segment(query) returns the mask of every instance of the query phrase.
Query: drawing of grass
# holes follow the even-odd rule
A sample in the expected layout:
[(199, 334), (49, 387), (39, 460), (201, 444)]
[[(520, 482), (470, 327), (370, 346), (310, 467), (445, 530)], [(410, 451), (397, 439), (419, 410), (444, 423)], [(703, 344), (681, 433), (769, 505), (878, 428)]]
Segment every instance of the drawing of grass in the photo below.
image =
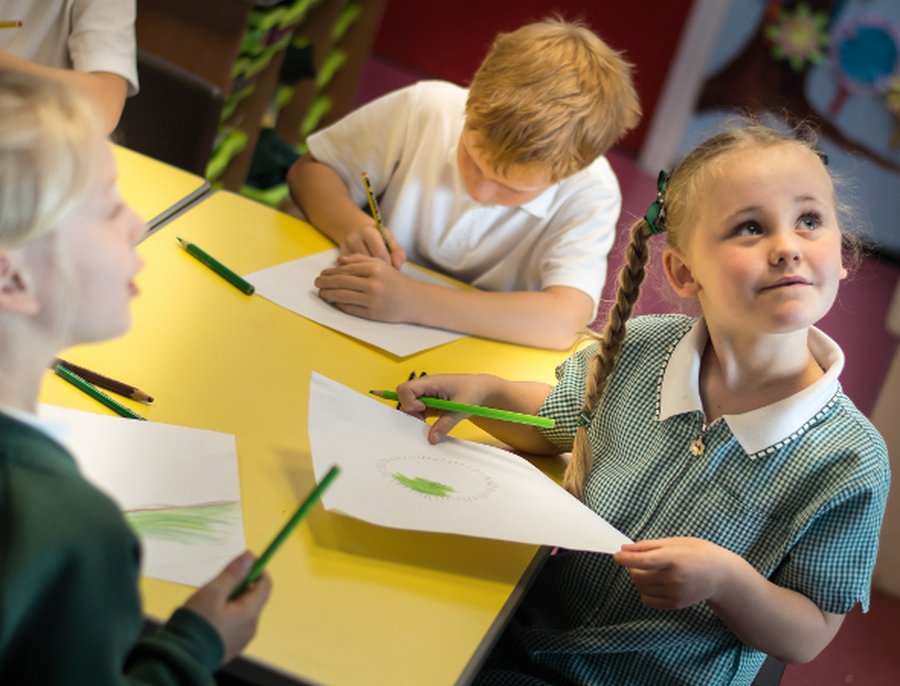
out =
[(405, 486), (422, 494), (440, 497), (448, 497), (455, 489), (446, 485), (419, 477), (411, 478), (403, 475), (397, 472), (390, 474), (396, 481)]
[(240, 502), (217, 502), (188, 507), (165, 507), (126, 511), (124, 516), (140, 538), (187, 544), (196, 544), (201, 543), (218, 544), (224, 542), (241, 522)]

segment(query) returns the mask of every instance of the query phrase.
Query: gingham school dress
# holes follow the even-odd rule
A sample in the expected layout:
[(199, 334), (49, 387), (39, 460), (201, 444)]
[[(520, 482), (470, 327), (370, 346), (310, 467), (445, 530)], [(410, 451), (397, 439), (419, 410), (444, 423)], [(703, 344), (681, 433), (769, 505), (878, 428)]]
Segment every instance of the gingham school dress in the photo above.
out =
[[(836, 343), (817, 330), (810, 331), (810, 349), (826, 375), (801, 393), (750, 413), (721, 417), (705, 427), (698, 387), (700, 359), (709, 337), (704, 322), (679, 315), (638, 317), (628, 323), (628, 334), (613, 376), (589, 426), (595, 461), (586, 485), (585, 502), (633, 540), (683, 536), (704, 538), (739, 554), (767, 579), (808, 596), (824, 611), (844, 615), (858, 602), (867, 610), (871, 576), (890, 479), (886, 447), (876, 430), (843, 393), (837, 381), (844, 358)], [(653, 610), (643, 606), (628, 573), (605, 555), (565, 551), (548, 561), (476, 682), (480, 684), (750, 684), (765, 657), (735, 637), (704, 602), (680, 611)], [(539, 412), (556, 420), (556, 426), (544, 434), (563, 451), (571, 450), (593, 345), (565, 361), (557, 370), (558, 383)]]

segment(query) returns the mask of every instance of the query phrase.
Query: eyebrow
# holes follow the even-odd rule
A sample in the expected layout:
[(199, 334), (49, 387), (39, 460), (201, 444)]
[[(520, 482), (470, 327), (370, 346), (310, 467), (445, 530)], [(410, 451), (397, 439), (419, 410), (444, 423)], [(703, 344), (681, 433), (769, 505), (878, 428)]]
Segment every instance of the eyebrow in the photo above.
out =
[[(516, 193), (529, 193), (539, 189), (535, 188), (520, 189), (512, 187), (492, 177), (491, 180), (511, 192)], [(466, 154), (469, 158), (479, 169), (484, 176), (484, 171), (472, 155), (469, 149), (469, 145), (463, 137), (463, 147)]]
[[(742, 215), (751, 214), (761, 211), (764, 208), (760, 205), (751, 205), (731, 213), (728, 218), (731, 219), (739, 217)], [(814, 196), (808, 195), (801, 195), (794, 198), (795, 203), (811, 202), (824, 207), (828, 204)]]

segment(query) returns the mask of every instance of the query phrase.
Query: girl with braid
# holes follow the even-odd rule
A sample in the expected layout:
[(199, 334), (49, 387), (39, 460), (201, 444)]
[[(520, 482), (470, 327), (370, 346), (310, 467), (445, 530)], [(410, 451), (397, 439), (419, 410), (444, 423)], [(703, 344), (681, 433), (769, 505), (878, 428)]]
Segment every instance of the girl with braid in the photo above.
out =
[[(834, 637), (846, 613), (859, 602), (866, 611), (889, 480), (888, 458), (882, 438), (842, 392), (837, 379), (844, 363), (840, 348), (813, 325), (829, 311), (846, 271), (834, 189), (824, 160), (810, 143), (754, 123), (717, 135), (694, 149), (670, 176), (660, 174), (658, 199), (634, 226), (617, 297), (601, 337), (559, 366), (557, 385), (507, 381), (488, 375), (422, 377), (397, 388), (405, 411), (438, 416), (428, 440), (438, 441), (464, 416), (427, 410), (417, 398), (424, 395), (552, 417), (556, 428), (545, 430), (476, 418), (472, 420), (519, 451), (535, 454), (571, 453), (564, 486), (634, 541), (612, 556), (569, 551), (550, 557), (475, 682), (481, 684), (750, 684), (768, 653), (789, 664), (811, 661)], [(659, 315), (629, 318), (643, 278), (651, 234), (667, 233), (662, 262), (668, 281), (679, 296), (698, 299), (703, 316)]]

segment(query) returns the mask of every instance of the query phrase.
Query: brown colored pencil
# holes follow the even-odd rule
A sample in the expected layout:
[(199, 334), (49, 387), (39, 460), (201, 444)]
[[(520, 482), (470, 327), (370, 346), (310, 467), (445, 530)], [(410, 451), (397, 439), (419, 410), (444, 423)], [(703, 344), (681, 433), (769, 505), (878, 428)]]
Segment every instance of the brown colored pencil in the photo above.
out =
[(54, 366), (61, 365), (85, 380), (97, 386), (137, 401), (145, 403), (152, 403), (154, 398), (137, 388), (61, 359), (57, 358), (54, 362)]

